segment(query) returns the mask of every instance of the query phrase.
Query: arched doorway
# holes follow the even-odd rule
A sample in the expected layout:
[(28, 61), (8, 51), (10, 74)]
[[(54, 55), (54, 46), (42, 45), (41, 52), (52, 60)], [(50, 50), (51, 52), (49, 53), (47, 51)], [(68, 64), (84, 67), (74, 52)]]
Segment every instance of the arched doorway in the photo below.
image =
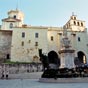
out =
[(75, 64), (78, 65), (82, 65), (87, 63), (86, 56), (82, 51), (78, 51), (80, 52), (77, 52), (77, 58), (75, 58)]
[(10, 59), (10, 54), (7, 54), (6, 57), (6, 59)]
[(58, 55), (55, 51), (50, 51), (48, 54), (49, 63), (58, 64), (56, 65), (60, 66), (60, 59)]

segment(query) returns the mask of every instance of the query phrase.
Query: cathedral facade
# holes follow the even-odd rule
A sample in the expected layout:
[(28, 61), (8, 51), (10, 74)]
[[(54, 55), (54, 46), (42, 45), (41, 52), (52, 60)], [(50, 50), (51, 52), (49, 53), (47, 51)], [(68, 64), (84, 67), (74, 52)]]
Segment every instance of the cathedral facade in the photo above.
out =
[(24, 15), (21, 11), (17, 10), (10, 10), (8, 13), (8, 17), (3, 19), (2, 20), (2, 24), (0, 30), (0, 60), (4, 60), (9, 59), (13, 62), (39, 62), (39, 52), (42, 52), (42, 54), (46, 55), (50, 52), (52, 51), (56, 52), (60, 57), (59, 53), (59, 49), (60, 51), (62, 45), (61, 41), (63, 37), (63, 30), (66, 29), (67, 31), (67, 35), (71, 43), (72, 48), (76, 49), (75, 50), (75, 56), (74, 60), (76, 63), (80, 63), (79, 62), (83, 64), (88, 62), (88, 36), (87, 29), (85, 25), (85, 21), (79, 20), (78, 20), (76, 15), (73, 14), (70, 18), (66, 24), (61, 27), (53, 27), (37, 26), (33, 26), (24, 24)]

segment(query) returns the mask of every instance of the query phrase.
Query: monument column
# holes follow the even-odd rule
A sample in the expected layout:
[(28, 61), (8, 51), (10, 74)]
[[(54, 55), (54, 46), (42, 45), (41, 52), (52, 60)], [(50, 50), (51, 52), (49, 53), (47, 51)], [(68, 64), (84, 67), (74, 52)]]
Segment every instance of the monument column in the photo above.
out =
[(60, 68), (74, 68), (75, 65), (74, 64), (75, 52), (74, 48), (73, 50), (70, 44), (70, 41), (67, 36), (67, 30), (65, 28), (63, 32), (62, 45), (60, 52), (59, 50), (60, 57), (61, 55), (60, 61), (61, 59), (61, 63)]

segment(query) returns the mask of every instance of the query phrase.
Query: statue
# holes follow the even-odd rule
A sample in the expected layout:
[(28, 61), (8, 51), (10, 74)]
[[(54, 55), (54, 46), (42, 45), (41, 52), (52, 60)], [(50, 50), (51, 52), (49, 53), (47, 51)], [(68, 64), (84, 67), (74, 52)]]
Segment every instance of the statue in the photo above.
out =
[(66, 37), (67, 37), (67, 29), (63, 29), (63, 36)]
[(46, 55), (42, 54), (40, 58), (41, 63), (42, 61), (43, 69), (44, 71), (49, 68), (49, 66), (48, 57)]

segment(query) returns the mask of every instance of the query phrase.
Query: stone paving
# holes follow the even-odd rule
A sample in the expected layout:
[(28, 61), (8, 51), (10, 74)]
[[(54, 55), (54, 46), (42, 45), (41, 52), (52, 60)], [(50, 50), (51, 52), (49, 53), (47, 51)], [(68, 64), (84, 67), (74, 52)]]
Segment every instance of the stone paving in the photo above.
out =
[(34, 72), (30, 73), (26, 73), (14, 74), (9, 74), (8, 79), (37, 79), (41, 78), (42, 72)]
[(88, 83), (40, 83), (38, 80), (40, 79), (12, 79), (10, 80), (0, 80), (0, 88), (87, 88), (88, 87)]

